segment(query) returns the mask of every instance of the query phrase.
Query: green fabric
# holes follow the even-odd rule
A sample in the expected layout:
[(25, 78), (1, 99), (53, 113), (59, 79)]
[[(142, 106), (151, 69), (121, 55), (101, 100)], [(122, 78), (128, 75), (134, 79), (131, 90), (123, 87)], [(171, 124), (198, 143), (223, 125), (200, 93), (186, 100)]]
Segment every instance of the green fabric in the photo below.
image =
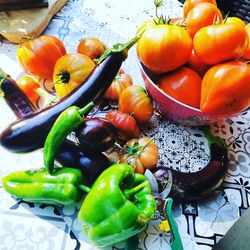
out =
[(84, 230), (89, 239), (97, 245), (97, 246), (102, 247), (127, 239), (140, 232), (154, 215), (156, 207), (155, 199), (151, 194), (151, 190), (149, 182), (143, 175), (134, 173), (134, 169), (129, 165), (125, 164), (115, 164), (104, 171), (96, 181), (84, 201), (78, 215), (78, 219), (83, 225)]

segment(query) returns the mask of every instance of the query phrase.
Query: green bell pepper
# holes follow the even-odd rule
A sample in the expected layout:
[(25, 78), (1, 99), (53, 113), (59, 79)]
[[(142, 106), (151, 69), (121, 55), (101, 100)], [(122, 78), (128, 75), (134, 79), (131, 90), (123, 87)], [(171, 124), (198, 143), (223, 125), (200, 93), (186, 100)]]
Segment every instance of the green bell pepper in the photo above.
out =
[(156, 203), (154, 198), (151, 194), (151, 190), (149, 182), (143, 175), (134, 173), (134, 169), (130, 165), (124, 164), (114, 164), (102, 173), (95, 182), (89, 193), (87, 195), (78, 214), (78, 219), (83, 225), (83, 229), (90, 240), (99, 247), (107, 246), (124, 240), (142, 231), (154, 214), (156, 207)]
[[(43, 167), (42, 169), (34, 170), (21, 171), (13, 172), (6, 176), (2, 178), (2, 183), (5, 190), (9, 193), (15, 197), (22, 199), (29, 202), (35, 202), (47, 204), (69, 205), (74, 204), (81, 199), (82, 195), (80, 189), (84, 189), (85, 186), (81, 185), (82, 179), (83, 177), (81, 171), (77, 169), (67, 168), (56, 168), (51, 176)], [(87, 187), (86, 186), (86, 191), (89, 191)]]

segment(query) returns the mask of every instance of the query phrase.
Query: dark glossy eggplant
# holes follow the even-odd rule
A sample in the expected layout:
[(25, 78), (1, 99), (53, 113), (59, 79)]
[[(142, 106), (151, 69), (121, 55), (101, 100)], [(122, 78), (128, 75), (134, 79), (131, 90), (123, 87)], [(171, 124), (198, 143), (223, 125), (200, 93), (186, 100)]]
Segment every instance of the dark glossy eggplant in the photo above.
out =
[(70, 106), (74, 105), (76, 106), (83, 107), (91, 101), (95, 101), (104, 94), (116, 75), (126, 57), (126, 53), (122, 52), (113, 53), (104, 60), (92, 73), (84, 83), (64, 98), (54, 105), (46, 108), (38, 112), (29, 115), (24, 118), (18, 120), (11, 124), (4, 130), (0, 136), (0, 144), (10, 151), (18, 153), (21, 152), (30, 152), (39, 148), (43, 147), (46, 138), (53, 124), (61, 112)]
[(98, 117), (94, 117), (96, 118), (85, 118), (85, 120), (83, 124), (75, 131), (76, 138), (78, 141), (80, 146), (84, 148), (88, 148), (92, 150), (92, 151), (101, 152), (105, 151), (112, 147), (116, 140), (117, 131), (113, 124), (104, 118)]
[(206, 167), (199, 171), (190, 173), (185, 173), (174, 170), (169, 168), (163, 167), (159, 167), (155, 168), (153, 173), (158, 183), (159, 193), (163, 193), (168, 196), (173, 198), (175, 200), (181, 200), (200, 197), (207, 195), (220, 187), (227, 173), (228, 161), (229, 158), (227, 149), (220, 139), (214, 137), (215, 140), (210, 141), (211, 137), (207, 139), (209, 139), (210, 156), (210, 160)]
[(13, 79), (8, 75), (1, 69), (0, 70), (0, 92), (2, 92), (4, 100), (5, 100), (8, 105), (12, 110), (18, 118), (19, 118), (32, 114), (36, 109), (25, 94), (18, 86), (15, 80)]
[(81, 170), (85, 179), (84, 182), (88, 185), (92, 185), (93, 183), (100, 174), (107, 168), (111, 165), (110, 161), (109, 160), (104, 154), (87, 150), (88, 149), (81, 148), (75, 143), (71, 141), (66, 139), (56, 156), (56, 161), (60, 163), (63, 166), (71, 168), (76, 168), (80, 170)]

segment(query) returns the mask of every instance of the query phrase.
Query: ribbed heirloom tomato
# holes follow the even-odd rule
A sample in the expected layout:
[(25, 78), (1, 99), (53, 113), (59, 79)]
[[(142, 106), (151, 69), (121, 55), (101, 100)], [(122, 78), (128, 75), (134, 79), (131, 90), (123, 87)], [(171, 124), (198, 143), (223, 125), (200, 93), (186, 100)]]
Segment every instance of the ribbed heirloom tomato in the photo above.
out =
[(224, 114), (232, 115), (238, 113), (247, 109), (250, 105), (250, 89), (249, 85), (250, 81), (250, 66), (246, 62), (238, 61), (232, 61), (220, 64), (219, 64), (209, 69), (205, 75), (202, 81), (201, 101), (200, 106), (201, 111), (206, 113), (217, 114), (226, 115)]
[(172, 97), (177, 100), (183, 103), (196, 108), (199, 108), (200, 104), (201, 82), (201, 77), (194, 71), (190, 69), (185, 67), (180, 68), (163, 76), (159, 79), (158, 83), (158, 87), (164, 91), (164, 92)]
[(246, 25), (245, 28), (248, 35), (248, 37), (249, 41), (248, 46), (246, 50), (243, 55), (243, 57), (249, 60), (250, 60), (250, 23)]
[(187, 17), (189, 11), (195, 6), (199, 3), (206, 2), (208, 2), (214, 4), (216, 7), (217, 5), (216, 0), (186, 0), (183, 6), (183, 11), (184, 17)]
[(192, 41), (190, 37), (187, 33), (185, 29), (179, 26), (164, 24), (155, 25), (146, 29), (142, 36), (139, 40), (137, 44), (137, 54), (140, 61), (151, 71), (157, 74), (165, 73), (166, 72), (171, 71), (181, 66), (186, 63), (191, 53), (192, 49)]
[(134, 118), (139, 122), (147, 122), (152, 116), (154, 111), (151, 98), (148, 95), (145, 89), (141, 86), (135, 86), (130, 86), (125, 89), (121, 94), (119, 98), (118, 105), (119, 111), (123, 112), (124, 113), (133, 114)]
[(68, 94), (74, 89), (78, 86), (83, 83), (83, 82), (91, 72), (94, 69), (95, 65), (94, 63), (88, 56), (77, 53), (73, 53), (71, 54), (67, 54), (58, 59), (55, 65), (53, 75), (53, 80), (55, 87), (55, 89), (59, 97), (62, 98)]
[(17, 54), (17, 58), (21, 66), (24, 70), (27, 73), (44, 79), (48, 79), (52, 80), (54, 66), (57, 60), (67, 52), (62, 42), (57, 38), (53, 36), (44, 35), (34, 39), (26, 40), (22, 43), (18, 45)]
[(221, 23), (223, 24), (211, 25), (203, 28), (197, 32), (193, 40), (193, 44), (196, 55), (198, 56), (200, 60), (207, 64), (213, 65), (227, 60), (231, 60), (236, 59), (241, 57), (246, 50), (248, 45), (248, 37), (245, 28), (240, 25)]
[(215, 23), (216, 22), (221, 22), (223, 19), (222, 15), (219, 9), (214, 5), (210, 3), (204, 2), (205, 3), (200, 3), (193, 7), (189, 12), (186, 19), (186, 25), (188, 34), (192, 37), (202, 28)]

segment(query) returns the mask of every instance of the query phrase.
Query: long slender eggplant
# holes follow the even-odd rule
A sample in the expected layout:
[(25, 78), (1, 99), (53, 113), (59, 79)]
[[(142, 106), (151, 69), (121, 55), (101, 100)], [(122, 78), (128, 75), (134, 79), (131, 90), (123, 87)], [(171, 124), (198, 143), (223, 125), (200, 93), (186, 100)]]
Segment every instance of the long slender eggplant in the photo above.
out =
[[(39, 148), (43, 147), (46, 138), (53, 124), (61, 112), (70, 106), (74, 105), (76, 106), (83, 107), (91, 101), (95, 102), (98, 98), (102, 96), (109, 87), (120, 68), (123, 61), (126, 59), (128, 50), (139, 38), (139, 35), (127, 43), (116, 45), (107, 52), (104, 55), (105, 60), (94, 70), (84, 83), (64, 98), (54, 105), (32, 114), (24, 118), (18, 120), (11, 124), (4, 130), (0, 136), (0, 144), (10, 151), (18, 153), (21, 152), (30, 152)], [(101, 56), (100, 60), (102, 60)]]
[(66, 139), (60, 148), (60, 149), (56, 156), (56, 161), (60, 163), (62, 165), (66, 167), (80, 169), (83, 174), (85, 180), (84, 180), (87, 185), (92, 185), (93, 183), (100, 174), (107, 168), (111, 165), (110, 161), (109, 160), (104, 154), (96, 152), (91, 151), (85, 148), (85, 149), (80, 147), (75, 143), (71, 141)]
[(212, 136), (206, 130), (205, 135), (208, 139), (210, 151), (210, 160), (208, 164), (201, 170), (196, 172), (190, 173), (185, 173), (177, 171), (164, 167), (157, 167), (154, 171), (153, 175), (154, 175), (157, 181), (159, 189), (159, 193), (162, 193), (162, 196), (167, 196), (171, 197), (175, 200), (180, 200), (192, 198), (202, 197), (212, 192), (220, 187), (222, 183), (227, 172), (228, 161), (229, 157), (228, 155), (228, 151), (221, 139)]
[(19, 118), (32, 114), (36, 109), (30, 101), (25, 94), (18, 86), (15, 80), (13, 79), (8, 75), (1, 69), (0, 70), (0, 92), (2, 92), (4, 100), (5, 100), (8, 105), (13, 111), (18, 118)]

